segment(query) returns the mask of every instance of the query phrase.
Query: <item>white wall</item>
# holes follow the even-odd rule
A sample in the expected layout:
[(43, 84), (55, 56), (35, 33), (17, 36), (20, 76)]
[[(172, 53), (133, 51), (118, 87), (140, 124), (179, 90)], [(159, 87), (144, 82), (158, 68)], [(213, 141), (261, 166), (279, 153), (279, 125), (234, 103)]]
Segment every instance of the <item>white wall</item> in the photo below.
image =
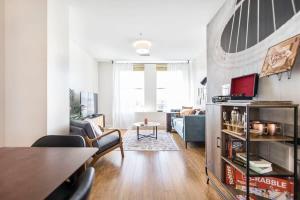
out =
[(98, 104), (99, 108), (99, 113), (105, 114), (106, 126), (107, 127), (112, 127), (112, 122), (113, 94), (113, 64), (110, 62), (102, 62), (98, 64), (99, 72), (99, 95), (98, 100), (99, 100)]
[(198, 89), (203, 86), (199, 83), (207, 76), (206, 61), (206, 57), (200, 57), (192, 60), (191, 69), (191, 76), (192, 92), (191, 96), (192, 100), (192, 105), (196, 106), (197, 107), (205, 108), (205, 102), (202, 101), (200, 105), (198, 94)]
[(5, 0), (5, 65), (5, 109), (4, 113), (5, 119), (5, 146), (29, 146), (37, 139), (42, 136), (46, 135), (47, 129), (47, 42), (47, 0)]
[(70, 66), (69, 74), (70, 82), (70, 88), (75, 90), (76, 91), (86, 91), (98, 93), (98, 62), (87, 52), (83, 49), (75, 42), (71, 40), (69, 46), (70, 52), (69, 51), (70, 58), (69, 62)]
[(144, 81), (145, 87), (144, 92), (145, 90), (144, 98), (145, 103), (144, 108), (146, 112), (153, 112), (157, 110), (156, 106), (156, 89), (157, 91), (156, 82), (157, 82), (156, 79), (157, 79), (156, 74), (156, 65), (154, 64), (145, 64), (144, 74)]
[(48, 84), (48, 94), (47, 98), (48, 102), (47, 108), (47, 134), (67, 134), (69, 131), (69, 78), (68, 74), (69, 72), (69, 14), (68, 9), (67, 0), (49, 0), (48, 3), (48, 36), (47, 40), (48, 54), (48, 66), (47, 70)]
[(0, 0), (0, 147), (4, 145), (4, 0)]
[(191, 78), (192, 92), (191, 96), (193, 105), (198, 107), (205, 108), (205, 104), (203, 101), (201, 105), (199, 102), (198, 91), (199, 86), (200, 88), (201, 86), (200, 82), (207, 76), (207, 43), (206, 45), (207, 40), (207, 36), (206, 31), (202, 31), (201, 34), (201, 40), (203, 41), (201, 46), (202, 48), (197, 57), (194, 57), (191, 61)]

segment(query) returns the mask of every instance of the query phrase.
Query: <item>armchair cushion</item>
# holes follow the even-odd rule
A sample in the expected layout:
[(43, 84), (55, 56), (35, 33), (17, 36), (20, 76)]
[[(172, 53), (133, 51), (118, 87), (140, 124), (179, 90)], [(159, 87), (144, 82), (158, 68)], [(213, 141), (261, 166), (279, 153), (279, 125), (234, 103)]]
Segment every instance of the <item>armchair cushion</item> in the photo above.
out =
[[(71, 120), (71, 127), (74, 126), (78, 128), (80, 128), (84, 129), (84, 135), (82, 135), (83, 137), (87, 136), (88, 138), (93, 139), (97, 137), (97, 136), (94, 131), (90, 123), (86, 121), (80, 120)], [(95, 147), (99, 148), (100, 146), (100, 144), (98, 140), (93, 142), (93, 147)]]
[(99, 126), (91, 119), (88, 118), (84, 120), (88, 122), (89, 122), (94, 132), (97, 136), (101, 136), (103, 133)]
[(115, 134), (109, 134), (111, 135), (107, 135), (103, 137), (99, 140), (98, 139), (99, 147), (99, 151), (96, 153), (99, 154), (112, 147), (118, 144), (120, 141), (119, 135)]

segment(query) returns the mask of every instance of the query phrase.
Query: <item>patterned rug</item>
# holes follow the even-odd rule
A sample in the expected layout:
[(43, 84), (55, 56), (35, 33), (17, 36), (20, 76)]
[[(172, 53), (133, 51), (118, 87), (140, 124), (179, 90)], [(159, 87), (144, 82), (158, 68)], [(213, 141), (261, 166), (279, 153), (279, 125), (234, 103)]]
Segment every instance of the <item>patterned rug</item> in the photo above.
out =
[[(137, 140), (137, 135), (136, 130), (128, 130), (123, 138), (123, 142), (124, 150), (127, 151), (179, 151), (179, 149), (177, 145), (173, 139), (170, 134), (164, 131), (158, 130), (157, 140), (154, 138), (143, 138), (139, 140)], [(140, 133), (146, 135), (151, 133), (151, 130), (145, 131), (147, 130), (140, 130)]]

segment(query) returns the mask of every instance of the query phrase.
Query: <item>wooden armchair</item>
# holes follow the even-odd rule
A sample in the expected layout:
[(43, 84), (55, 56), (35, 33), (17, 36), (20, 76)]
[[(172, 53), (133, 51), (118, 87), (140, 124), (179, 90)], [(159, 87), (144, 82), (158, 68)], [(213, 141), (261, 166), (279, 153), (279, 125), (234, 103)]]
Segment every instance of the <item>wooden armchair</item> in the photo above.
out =
[(72, 119), (70, 128), (71, 130), (71, 134), (75, 135), (79, 135), (83, 136), (86, 142), (87, 146), (91, 147), (95, 147), (99, 149), (97, 153), (93, 156), (93, 161), (92, 159), (91, 165), (95, 165), (95, 164), (99, 158), (100, 158), (106, 154), (117, 148), (120, 148), (121, 152), (122, 158), (124, 157), (124, 152), (123, 147), (122, 138), (120, 130), (116, 129), (106, 132), (99, 136), (96, 136), (89, 122), (78, 120), (73, 120)]
[[(93, 144), (95, 142), (99, 142), (104, 145), (100, 145), (99, 150), (93, 157), (93, 162), (92, 160), (91, 165), (94, 165), (97, 161), (99, 158), (113, 150), (120, 147), (122, 158), (124, 158), (124, 152), (123, 147), (122, 138), (120, 130), (116, 129), (113, 130), (103, 133), (104, 134), (95, 138), (91, 139), (87, 136), (84, 137), (86, 142), (89, 147), (94, 147)], [(119, 139), (117, 140), (116, 144), (112, 145), (111, 146), (106, 148), (106, 144), (107, 144), (114, 141), (113, 140), (109, 141), (105, 139), (112, 134), (117, 132), (118, 134)]]

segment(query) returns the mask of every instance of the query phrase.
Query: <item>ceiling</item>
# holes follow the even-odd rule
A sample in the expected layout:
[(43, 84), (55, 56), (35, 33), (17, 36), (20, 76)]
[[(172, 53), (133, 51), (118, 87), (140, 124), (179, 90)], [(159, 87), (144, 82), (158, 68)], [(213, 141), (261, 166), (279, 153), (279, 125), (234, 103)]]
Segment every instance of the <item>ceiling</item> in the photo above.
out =
[[(206, 40), (205, 27), (213, 16), (226, 0), (125, 0), (72, 0), (70, 10), (70, 38), (99, 61), (112, 60), (177, 60), (198, 58), (205, 55)], [(152, 41), (152, 46), (150, 56), (146, 57), (142, 57), (137, 55), (132, 45), (135, 40), (139, 38), (139, 33), (143, 33), (143, 38)]]

